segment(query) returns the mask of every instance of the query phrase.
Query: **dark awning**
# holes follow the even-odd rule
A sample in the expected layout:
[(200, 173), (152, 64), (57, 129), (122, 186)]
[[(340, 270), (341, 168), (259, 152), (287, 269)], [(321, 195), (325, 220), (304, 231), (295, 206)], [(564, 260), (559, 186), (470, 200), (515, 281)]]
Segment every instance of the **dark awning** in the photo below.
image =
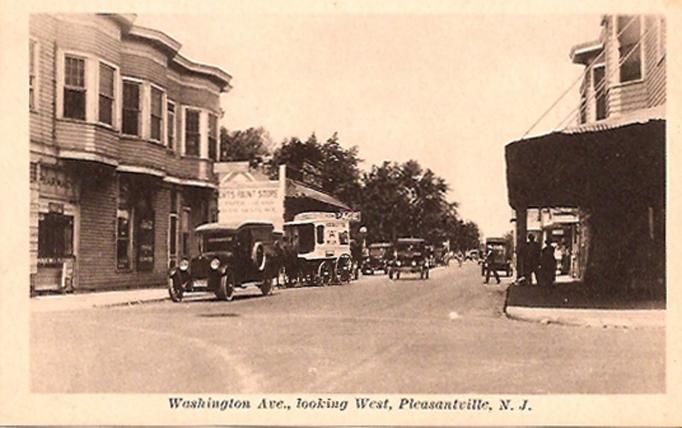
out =
[(657, 204), (663, 202), (665, 197), (665, 119), (652, 119), (642, 123), (634, 123), (609, 127), (584, 127), (570, 131), (562, 131), (509, 143), (505, 148), (506, 168), (509, 204), (513, 207), (531, 207), (570, 206), (591, 207), (618, 204), (619, 206), (637, 203)]
[(304, 184), (292, 179), (287, 178), (286, 183), (286, 198), (308, 198), (337, 208), (341, 210), (351, 211), (349, 206), (328, 194), (307, 186)]

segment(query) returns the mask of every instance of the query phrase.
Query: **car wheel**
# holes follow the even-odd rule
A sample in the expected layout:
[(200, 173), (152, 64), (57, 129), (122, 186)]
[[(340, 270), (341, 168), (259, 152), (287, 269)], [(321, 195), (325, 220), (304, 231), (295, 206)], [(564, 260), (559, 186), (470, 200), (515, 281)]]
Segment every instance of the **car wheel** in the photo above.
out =
[(169, 277), (168, 282), (169, 295), (172, 301), (177, 303), (182, 301), (184, 293), (184, 284), (182, 284), (179, 278), (175, 276)]
[(216, 297), (220, 300), (225, 301), (232, 301), (234, 294), (234, 284), (232, 280), (228, 274), (221, 276), (219, 284), (215, 292)]

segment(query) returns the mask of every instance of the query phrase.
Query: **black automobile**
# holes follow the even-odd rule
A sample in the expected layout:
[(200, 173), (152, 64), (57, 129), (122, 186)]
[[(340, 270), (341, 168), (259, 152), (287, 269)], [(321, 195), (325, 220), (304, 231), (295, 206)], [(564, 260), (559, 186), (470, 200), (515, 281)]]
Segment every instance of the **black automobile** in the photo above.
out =
[(199, 226), (195, 230), (200, 246), (200, 255), (189, 260), (185, 258), (169, 271), (169, 295), (174, 302), (180, 302), (185, 292), (198, 291), (209, 291), (214, 293), (219, 300), (232, 300), (236, 287), (245, 288), (253, 283), (258, 287), (263, 295), (271, 294), (273, 281), (279, 269), (276, 255), (273, 249), (273, 224), (268, 222), (248, 222), (239, 224), (228, 224), (210, 223)]
[(393, 245), (390, 243), (381, 242), (379, 243), (373, 243), (368, 246), (368, 257), (363, 262), (362, 269), (362, 273), (366, 275), (370, 275), (380, 271), (384, 273), (388, 273), (388, 265), (390, 260), (393, 255)]
[(390, 279), (399, 279), (402, 273), (420, 273), (420, 279), (429, 279), (429, 263), (425, 240), (418, 238), (402, 238), (397, 240), (394, 246), (394, 256), (389, 265), (389, 269), (388, 273)]

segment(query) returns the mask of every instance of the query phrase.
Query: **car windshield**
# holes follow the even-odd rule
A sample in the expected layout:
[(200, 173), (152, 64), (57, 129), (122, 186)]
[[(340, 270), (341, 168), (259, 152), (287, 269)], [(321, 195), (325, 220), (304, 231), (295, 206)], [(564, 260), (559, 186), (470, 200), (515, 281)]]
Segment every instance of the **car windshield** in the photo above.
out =
[(383, 257), (386, 253), (388, 249), (387, 247), (375, 247), (369, 249), (369, 254), (370, 256), (375, 258), (379, 258)]
[(235, 234), (232, 232), (219, 232), (217, 233), (205, 234), (203, 238), (203, 251), (206, 252), (229, 251), (233, 249), (235, 238)]
[(419, 242), (398, 242), (397, 247), (397, 252), (400, 254), (411, 254), (415, 255), (421, 253), (423, 250), (423, 243)]

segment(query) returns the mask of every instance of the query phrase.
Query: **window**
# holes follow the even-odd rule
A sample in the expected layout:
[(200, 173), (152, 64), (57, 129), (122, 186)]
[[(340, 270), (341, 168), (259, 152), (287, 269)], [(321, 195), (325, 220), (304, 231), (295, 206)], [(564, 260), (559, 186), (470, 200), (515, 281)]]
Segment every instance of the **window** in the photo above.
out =
[(37, 43), (33, 40), (29, 40), (29, 106), (30, 110), (35, 110), (36, 106), (36, 99), (35, 99), (37, 76)]
[(619, 44), (620, 82), (626, 82), (636, 80), (642, 78), (641, 61), (641, 46), (639, 42), (641, 35), (641, 22), (639, 16), (619, 16), (617, 19), (617, 30), (620, 35), (618, 39)]
[(86, 110), (85, 64), (85, 59), (67, 55), (65, 58), (65, 71), (63, 107), (63, 116), (69, 118), (85, 120)]
[(317, 226), (316, 227), (316, 240), (318, 244), (323, 244), (324, 242), (324, 225), (319, 225)]
[(595, 97), (596, 116), (596, 120), (600, 120), (605, 119), (607, 115), (606, 108), (606, 96), (605, 71), (605, 67), (603, 64), (593, 67), (593, 85)]
[(587, 87), (585, 83), (585, 79), (583, 79), (583, 82), (580, 88), (580, 94), (579, 117), (579, 124), (584, 124), (587, 120)]
[(656, 17), (656, 35), (657, 57), (657, 61), (661, 61), (665, 55), (665, 17)]
[(124, 134), (133, 135), (139, 135), (139, 124), (140, 102), (140, 84), (132, 81), (123, 81), (123, 118), (122, 130)]
[(117, 215), (117, 232), (116, 237), (117, 269), (131, 269), (131, 257), (132, 239), (131, 235), (132, 221), (132, 210), (130, 201), (131, 195), (131, 191), (129, 183), (123, 179), (119, 179), (119, 193)]
[(199, 156), (200, 135), (199, 122), (199, 111), (187, 109), (185, 115), (185, 155), (192, 156)]
[(113, 126), (114, 91), (115, 69), (103, 63), (100, 63), (99, 72), (99, 122)]
[(217, 161), (217, 137), (218, 133), (217, 126), (217, 115), (210, 114), (208, 123), (209, 127), (208, 134), (208, 144), (209, 158), (213, 160), (213, 161)]
[(175, 104), (171, 102), (167, 102), (167, 144), (169, 149), (174, 149), (175, 139)]
[(68, 257), (73, 255), (73, 217), (55, 213), (41, 213), (39, 219), (39, 225), (38, 258), (59, 258)]
[(161, 142), (162, 122), (163, 116), (162, 105), (163, 95), (162, 91), (152, 86), (151, 91), (151, 108), (150, 113), (151, 135), (151, 139)]
[(181, 248), (183, 256), (189, 256), (190, 239), (191, 219), (191, 208), (187, 206), (183, 207), (181, 222)]
[(177, 258), (177, 248), (178, 216), (174, 212), (169, 215), (169, 229), (168, 234), (169, 240), (168, 249), (168, 253), (170, 267), (175, 266)]

